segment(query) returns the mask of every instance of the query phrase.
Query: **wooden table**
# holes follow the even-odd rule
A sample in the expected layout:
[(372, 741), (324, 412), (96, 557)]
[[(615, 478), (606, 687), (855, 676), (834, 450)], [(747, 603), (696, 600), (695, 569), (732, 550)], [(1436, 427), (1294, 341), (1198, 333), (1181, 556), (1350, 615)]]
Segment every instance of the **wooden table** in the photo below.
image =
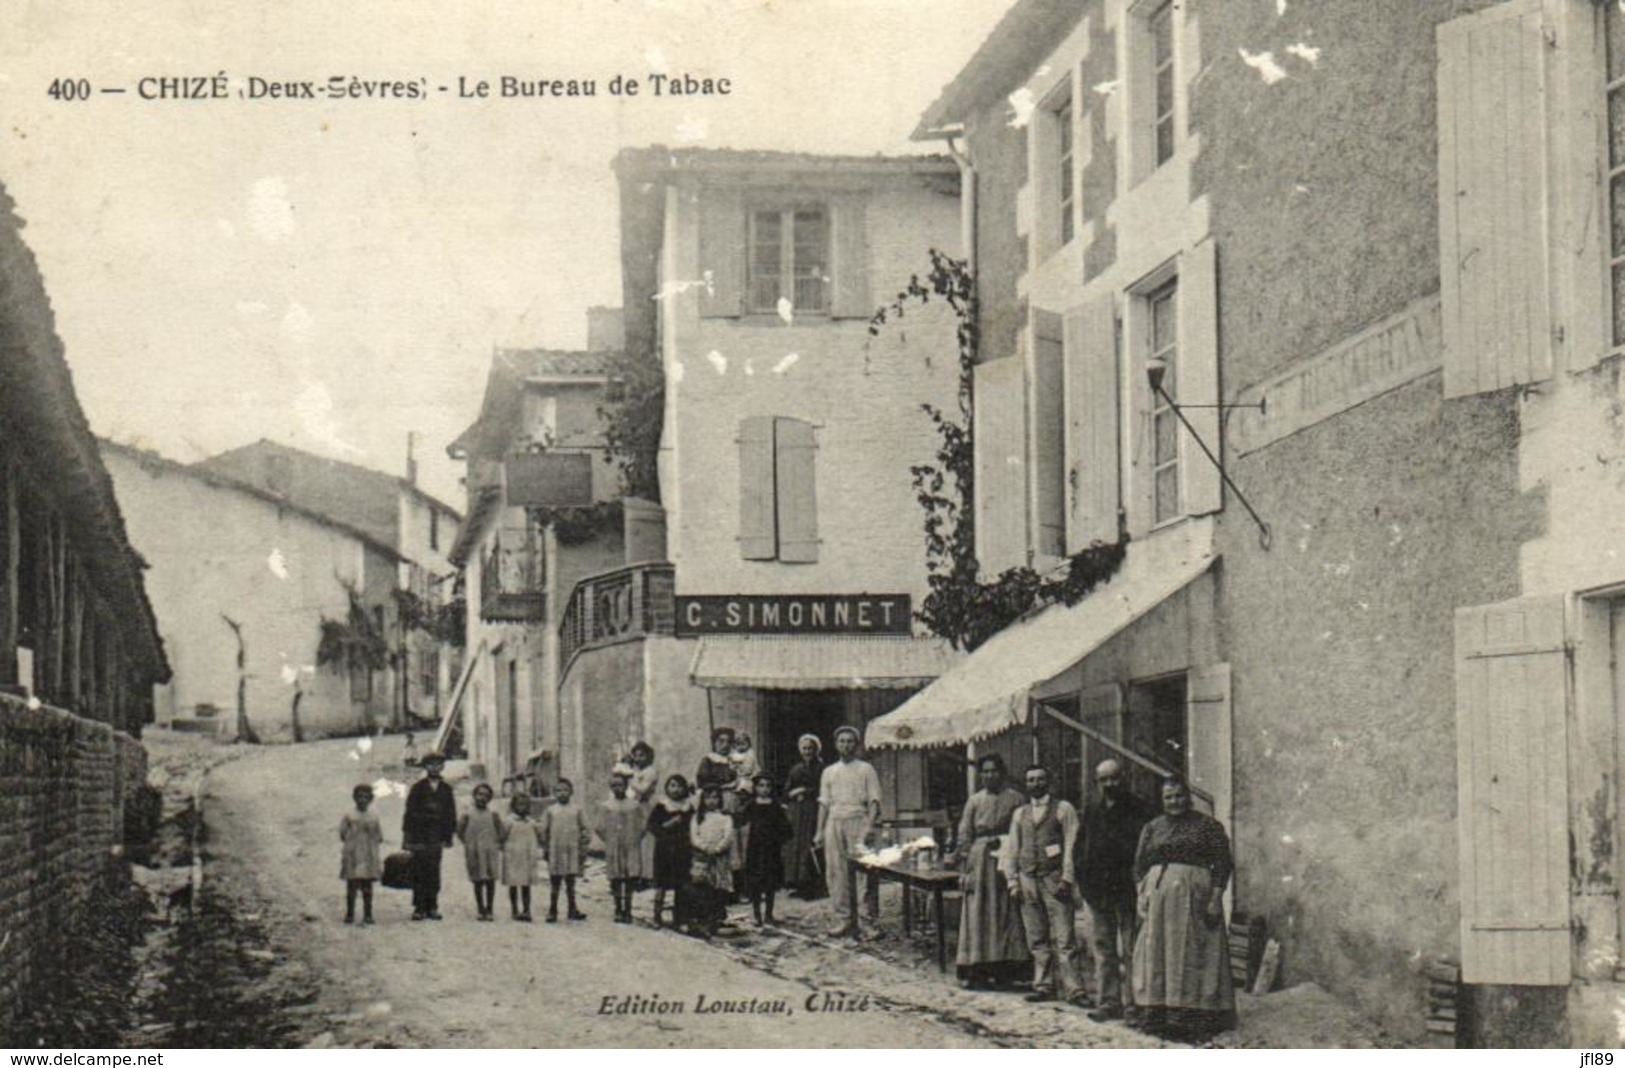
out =
[(950, 890), (959, 890), (959, 872), (938, 869), (918, 870), (903, 867), (862, 864), (858, 859), (849, 859), (847, 872), (850, 908), (849, 922), (853, 930), (857, 930), (859, 910), (858, 877), (860, 871), (873, 878), (899, 883), (903, 889), (903, 921), (905, 934), (912, 934), (912, 892), (917, 889), (931, 894), (936, 932), (937, 961), (940, 972), (946, 972), (946, 934), (944, 914), (944, 893)]

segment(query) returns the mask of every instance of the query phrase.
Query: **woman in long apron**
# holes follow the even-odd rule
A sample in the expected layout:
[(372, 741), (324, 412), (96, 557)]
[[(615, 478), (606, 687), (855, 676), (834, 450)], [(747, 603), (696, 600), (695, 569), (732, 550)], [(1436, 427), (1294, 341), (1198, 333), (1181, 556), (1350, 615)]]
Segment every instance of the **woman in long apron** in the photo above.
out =
[(956, 965), (961, 985), (972, 989), (1016, 982), (1031, 975), (1032, 964), (1017, 902), (1010, 897), (1007, 881), (998, 871), (999, 850), (1014, 814), (1024, 802), (1023, 794), (1007, 786), (1007, 768), (1002, 758), (992, 753), (977, 761), (979, 791), (967, 801), (958, 829), (958, 848), (962, 857), (961, 886), (963, 894)]

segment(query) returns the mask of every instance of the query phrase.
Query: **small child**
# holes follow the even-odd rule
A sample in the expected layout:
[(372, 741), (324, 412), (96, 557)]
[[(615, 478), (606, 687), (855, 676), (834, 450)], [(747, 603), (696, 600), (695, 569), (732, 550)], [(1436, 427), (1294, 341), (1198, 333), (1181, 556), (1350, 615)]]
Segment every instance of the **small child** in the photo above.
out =
[(776, 891), (785, 883), (784, 848), (792, 839), (793, 831), (787, 815), (774, 798), (774, 786), (771, 776), (759, 772), (753, 779), (754, 796), (752, 802), (740, 811), (736, 820), (744, 832), (745, 852), (743, 867), (745, 889), (749, 896), (756, 925), (761, 927), (764, 923), (774, 925), (774, 902)]
[(474, 889), (477, 908), (477, 921), (494, 921), (494, 892), (500, 866), (502, 829), (500, 816), (489, 807), (495, 794), (488, 784), (480, 783), (473, 790), (474, 811), (461, 814), (458, 819), (457, 837), (463, 842), (468, 873)]
[(757, 756), (754, 751), (752, 739), (749, 733), (741, 731), (736, 736), (729, 760), (733, 766), (737, 777), (736, 789), (743, 795), (741, 802), (746, 801), (753, 792), (753, 779), (761, 770)]
[(419, 756), (412, 733), (408, 732), (405, 737), (402, 760), (403, 764), (408, 767), (416, 767), (419, 762)]
[(671, 891), (674, 897), (672, 917), (672, 926), (680, 926), (687, 921), (688, 889), (691, 863), (690, 826), (694, 811), (688, 781), (680, 774), (672, 774), (665, 780), (665, 796), (656, 801), (649, 814), (646, 830), (653, 841), (653, 881), (656, 891), (654, 906), (654, 924), (661, 927), (667, 891)]
[(583, 859), (590, 843), (590, 835), (581, 808), (572, 804), (573, 785), (568, 779), (560, 778), (554, 788), (555, 804), (544, 812), (540, 827), (543, 855), (548, 860), (550, 881), (550, 907), (546, 922), (557, 923), (557, 908), (561, 885), (567, 889), (568, 920), (584, 920), (588, 917), (577, 908), (575, 891), (576, 879), (581, 872)]
[(355, 809), (342, 817), (339, 829), (341, 844), (341, 877), (346, 883), (346, 924), (354, 924), (356, 899), (359, 893), (363, 901), (363, 925), (373, 925), (373, 884), (382, 874), (380, 847), (383, 837), (379, 818), (369, 809), (375, 795), (372, 786), (363, 784), (355, 787), (352, 792)]
[(629, 778), (616, 773), (610, 780), (611, 798), (601, 803), (596, 831), (604, 844), (606, 876), (610, 881), (615, 904), (614, 923), (632, 923), (631, 906), (634, 881), (643, 878), (641, 842), (645, 822), (642, 807), (627, 795)]
[(530, 799), (526, 793), (517, 793), (510, 800), (510, 819), (500, 827), (499, 838), (502, 849), (503, 880), (507, 888), (513, 920), (521, 922), (531, 922), (531, 889), (536, 879), (538, 854), (543, 840), (541, 825), (530, 818)]
[(702, 791), (699, 808), (690, 825), (690, 843), (693, 853), (691, 871), (695, 923), (706, 938), (714, 936), (720, 923), (726, 918), (726, 906), (731, 894), (735, 837), (734, 821), (723, 809), (723, 790), (709, 785)]

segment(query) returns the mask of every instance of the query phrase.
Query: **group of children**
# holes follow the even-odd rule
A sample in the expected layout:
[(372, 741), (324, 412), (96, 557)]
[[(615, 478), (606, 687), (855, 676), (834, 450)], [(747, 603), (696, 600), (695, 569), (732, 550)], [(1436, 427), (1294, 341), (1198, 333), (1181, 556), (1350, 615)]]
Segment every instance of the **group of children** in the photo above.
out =
[[(529, 796), (520, 793), (511, 799), (509, 816), (503, 817), (491, 807), (495, 791), (483, 782), (473, 789), (474, 810), (458, 816), (456, 835), (463, 844), (467, 869), (474, 889), (478, 921), (494, 921), (495, 887), (499, 878), (507, 887), (513, 920), (531, 923), (532, 886), (539, 881), (540, 863), (546, 862), (551, 892), (547, 922), (557, 922), (560, 891), (565, 891), (568, 920), (586, 920), (576, 903), (576, 883), (591, 839), (581, 807), (572, 803), (573, 785), (562, 778), (554, 788), (553, 804), (533, 820)], [(382, 876), (381, 848), (383, 836), (378, 817), (369, 809), (374, 798), (373, 787), (363, 784), (353, 789), (354, 809), (340, 820), (341, 876), (346, 882), (346, 924), (356, 923), (355, 907), (358, 896), (363, 903), (362, 924), (373, 924), (373, 883)]]
[[(663, 797), (655, 798), (654, 750), (639, 742), (610, 777), (611, 798), (601, 802), (591, 827), (602, 841), (617, 923), (632, 923), (632, 896), (639, 887), (654, 886), (654, 924), (665, 925), (668, 893), (671, 897), (670, 925), (708, 938), (725, 918), (728, 903), (748, 895), (757, 925), (774, 923), (775, 893), (785, 884), (784, 851), (793, 834), (788, 816), (776, 799), (773, 778), (759, 771), (746, 736), (708, 756), (728, 761), (727, 769), (702, 764), (700, 780), (693, 786), (679, 773), (665, 778)], [(480, 921), (494, 920), (496, 882), (506, 884), (513, 920), (531, 922), (531, 895), (542, 862), (546, 862), (551, 892), (547, 922), (556, 922), (561, 888), (566, 894), (568, 920), (585, 920), (576, 903), (576, 883), (589, 845), (589, 822), (566, 779), (554, 785), (552, 803), (533, 819), (530, 798), (522, 793), (512, 796), (506, 818), (493, 809), (494, 790), (483, 782), (473, 789), (473, 810), (458, 816), (456, 835), (462, 843)], [(372, 883), (380, 877), (382, 832), (376, 815), (370, 811), (374, 789), (362, 784), (353, 791), (355, 809), (341, 819), (342, 875), (347, 887), (346, 923), (354, 923), (357, 896), (364, 904), (363, 924), (372, 924)]]

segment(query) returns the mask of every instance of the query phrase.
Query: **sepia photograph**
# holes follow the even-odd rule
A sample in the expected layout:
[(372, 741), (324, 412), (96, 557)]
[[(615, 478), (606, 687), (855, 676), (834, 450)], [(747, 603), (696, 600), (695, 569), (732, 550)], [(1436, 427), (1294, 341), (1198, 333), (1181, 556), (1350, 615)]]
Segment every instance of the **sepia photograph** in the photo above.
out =
[(1625, 0), (491, 0), (463, 5), (0, 0), (0, 1040), (16, 1065), (159, 1065), (172, 1049), (1088, 1049), (1187, 1059), (1215, 1049), (1582, 1049), (1625, 1047), (1625, 56)]

